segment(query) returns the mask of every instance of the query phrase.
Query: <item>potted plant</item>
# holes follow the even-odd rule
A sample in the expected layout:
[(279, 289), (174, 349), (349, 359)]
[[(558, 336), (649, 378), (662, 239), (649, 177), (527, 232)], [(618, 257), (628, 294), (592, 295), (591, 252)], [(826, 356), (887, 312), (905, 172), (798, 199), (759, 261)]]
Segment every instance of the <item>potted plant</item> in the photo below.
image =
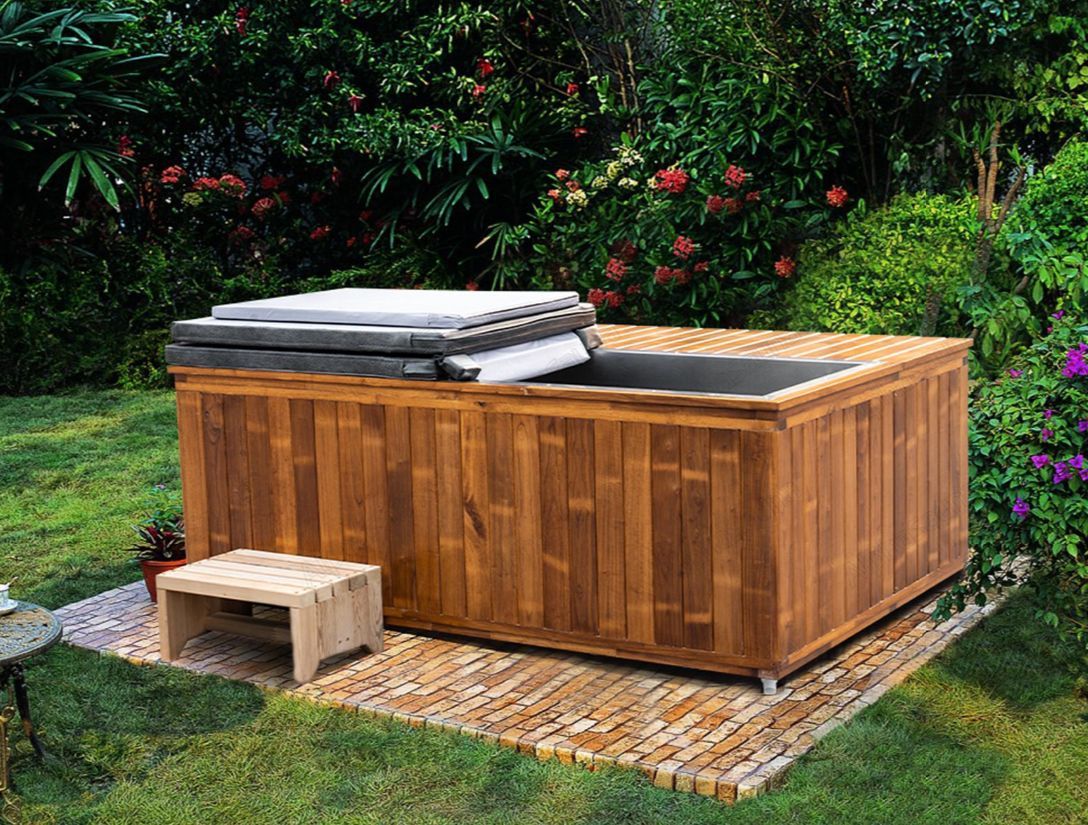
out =
[(156, 578), (159, 573), (185, 565), (185, 539), (181, 506), (177, 494), (167, 490), (165, 485), (159, 484), (153, 488), (144, 518), (132, 527), (141, 540), (129, 549), (139, 562), (151, 601), (157, 602)]

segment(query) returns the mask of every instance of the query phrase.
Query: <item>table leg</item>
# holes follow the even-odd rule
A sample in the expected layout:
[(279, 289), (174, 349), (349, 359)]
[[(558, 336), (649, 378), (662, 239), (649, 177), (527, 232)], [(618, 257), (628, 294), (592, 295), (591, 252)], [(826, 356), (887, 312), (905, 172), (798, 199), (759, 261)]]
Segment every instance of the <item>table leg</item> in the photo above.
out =
[(23, 730), (39, 758), (43, 759), (47, 756), (45, 750), (35, 731), (30, 711), (29, 700), (23, 669), (20, 664), (14, 664), (12, 668), (12, 681), (17, 709), (21, 718)]

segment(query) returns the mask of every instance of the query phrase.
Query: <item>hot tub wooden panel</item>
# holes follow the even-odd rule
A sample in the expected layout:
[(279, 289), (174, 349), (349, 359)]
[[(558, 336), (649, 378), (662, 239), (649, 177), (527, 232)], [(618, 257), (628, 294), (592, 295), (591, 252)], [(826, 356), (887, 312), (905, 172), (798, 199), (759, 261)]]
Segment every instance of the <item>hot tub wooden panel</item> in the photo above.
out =
[(718, 397), (456, 383), (422, 387), (411, 381), (187, 368), (175, 369), (189, 554), (194, 560), (241, 546), (380, 564), (389, 625), (444, 631), (735, 673), (782, 676), (961, 568), (966, 548), (966, 343), (934, 339), (620, 327), (603, 329), (607, 346), (873, 360), (873, 367), (836, 376), (778, 399)]

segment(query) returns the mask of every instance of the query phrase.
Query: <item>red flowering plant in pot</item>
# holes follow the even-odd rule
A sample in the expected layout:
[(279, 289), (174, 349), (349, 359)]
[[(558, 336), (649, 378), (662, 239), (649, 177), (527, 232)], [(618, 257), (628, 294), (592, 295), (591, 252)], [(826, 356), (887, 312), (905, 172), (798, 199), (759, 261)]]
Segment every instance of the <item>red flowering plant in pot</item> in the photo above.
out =
[(139, 562), (151, 601), (157, 602), (156, 577), (161, 573), (184, 565), (186, 561), (185, 536), (181, 506), (177, 494), (158, 483), (152, 490), (144, 516), (133, 528), (139, 538), (139, 542), (128, 549)]

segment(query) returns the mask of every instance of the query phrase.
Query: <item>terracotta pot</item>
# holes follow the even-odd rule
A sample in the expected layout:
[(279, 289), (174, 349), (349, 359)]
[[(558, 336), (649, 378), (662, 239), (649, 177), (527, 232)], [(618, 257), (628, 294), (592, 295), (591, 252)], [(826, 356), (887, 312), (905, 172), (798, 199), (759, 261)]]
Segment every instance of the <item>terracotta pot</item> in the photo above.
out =
[(157, 590), (155, 580), (160, 573), (178, 568), (186, 564), (186, 558), (176, 559), (177, 560), (167, 561), (140, 560), (141, 569), (149, 595), (153, 603), (157, 603)]

